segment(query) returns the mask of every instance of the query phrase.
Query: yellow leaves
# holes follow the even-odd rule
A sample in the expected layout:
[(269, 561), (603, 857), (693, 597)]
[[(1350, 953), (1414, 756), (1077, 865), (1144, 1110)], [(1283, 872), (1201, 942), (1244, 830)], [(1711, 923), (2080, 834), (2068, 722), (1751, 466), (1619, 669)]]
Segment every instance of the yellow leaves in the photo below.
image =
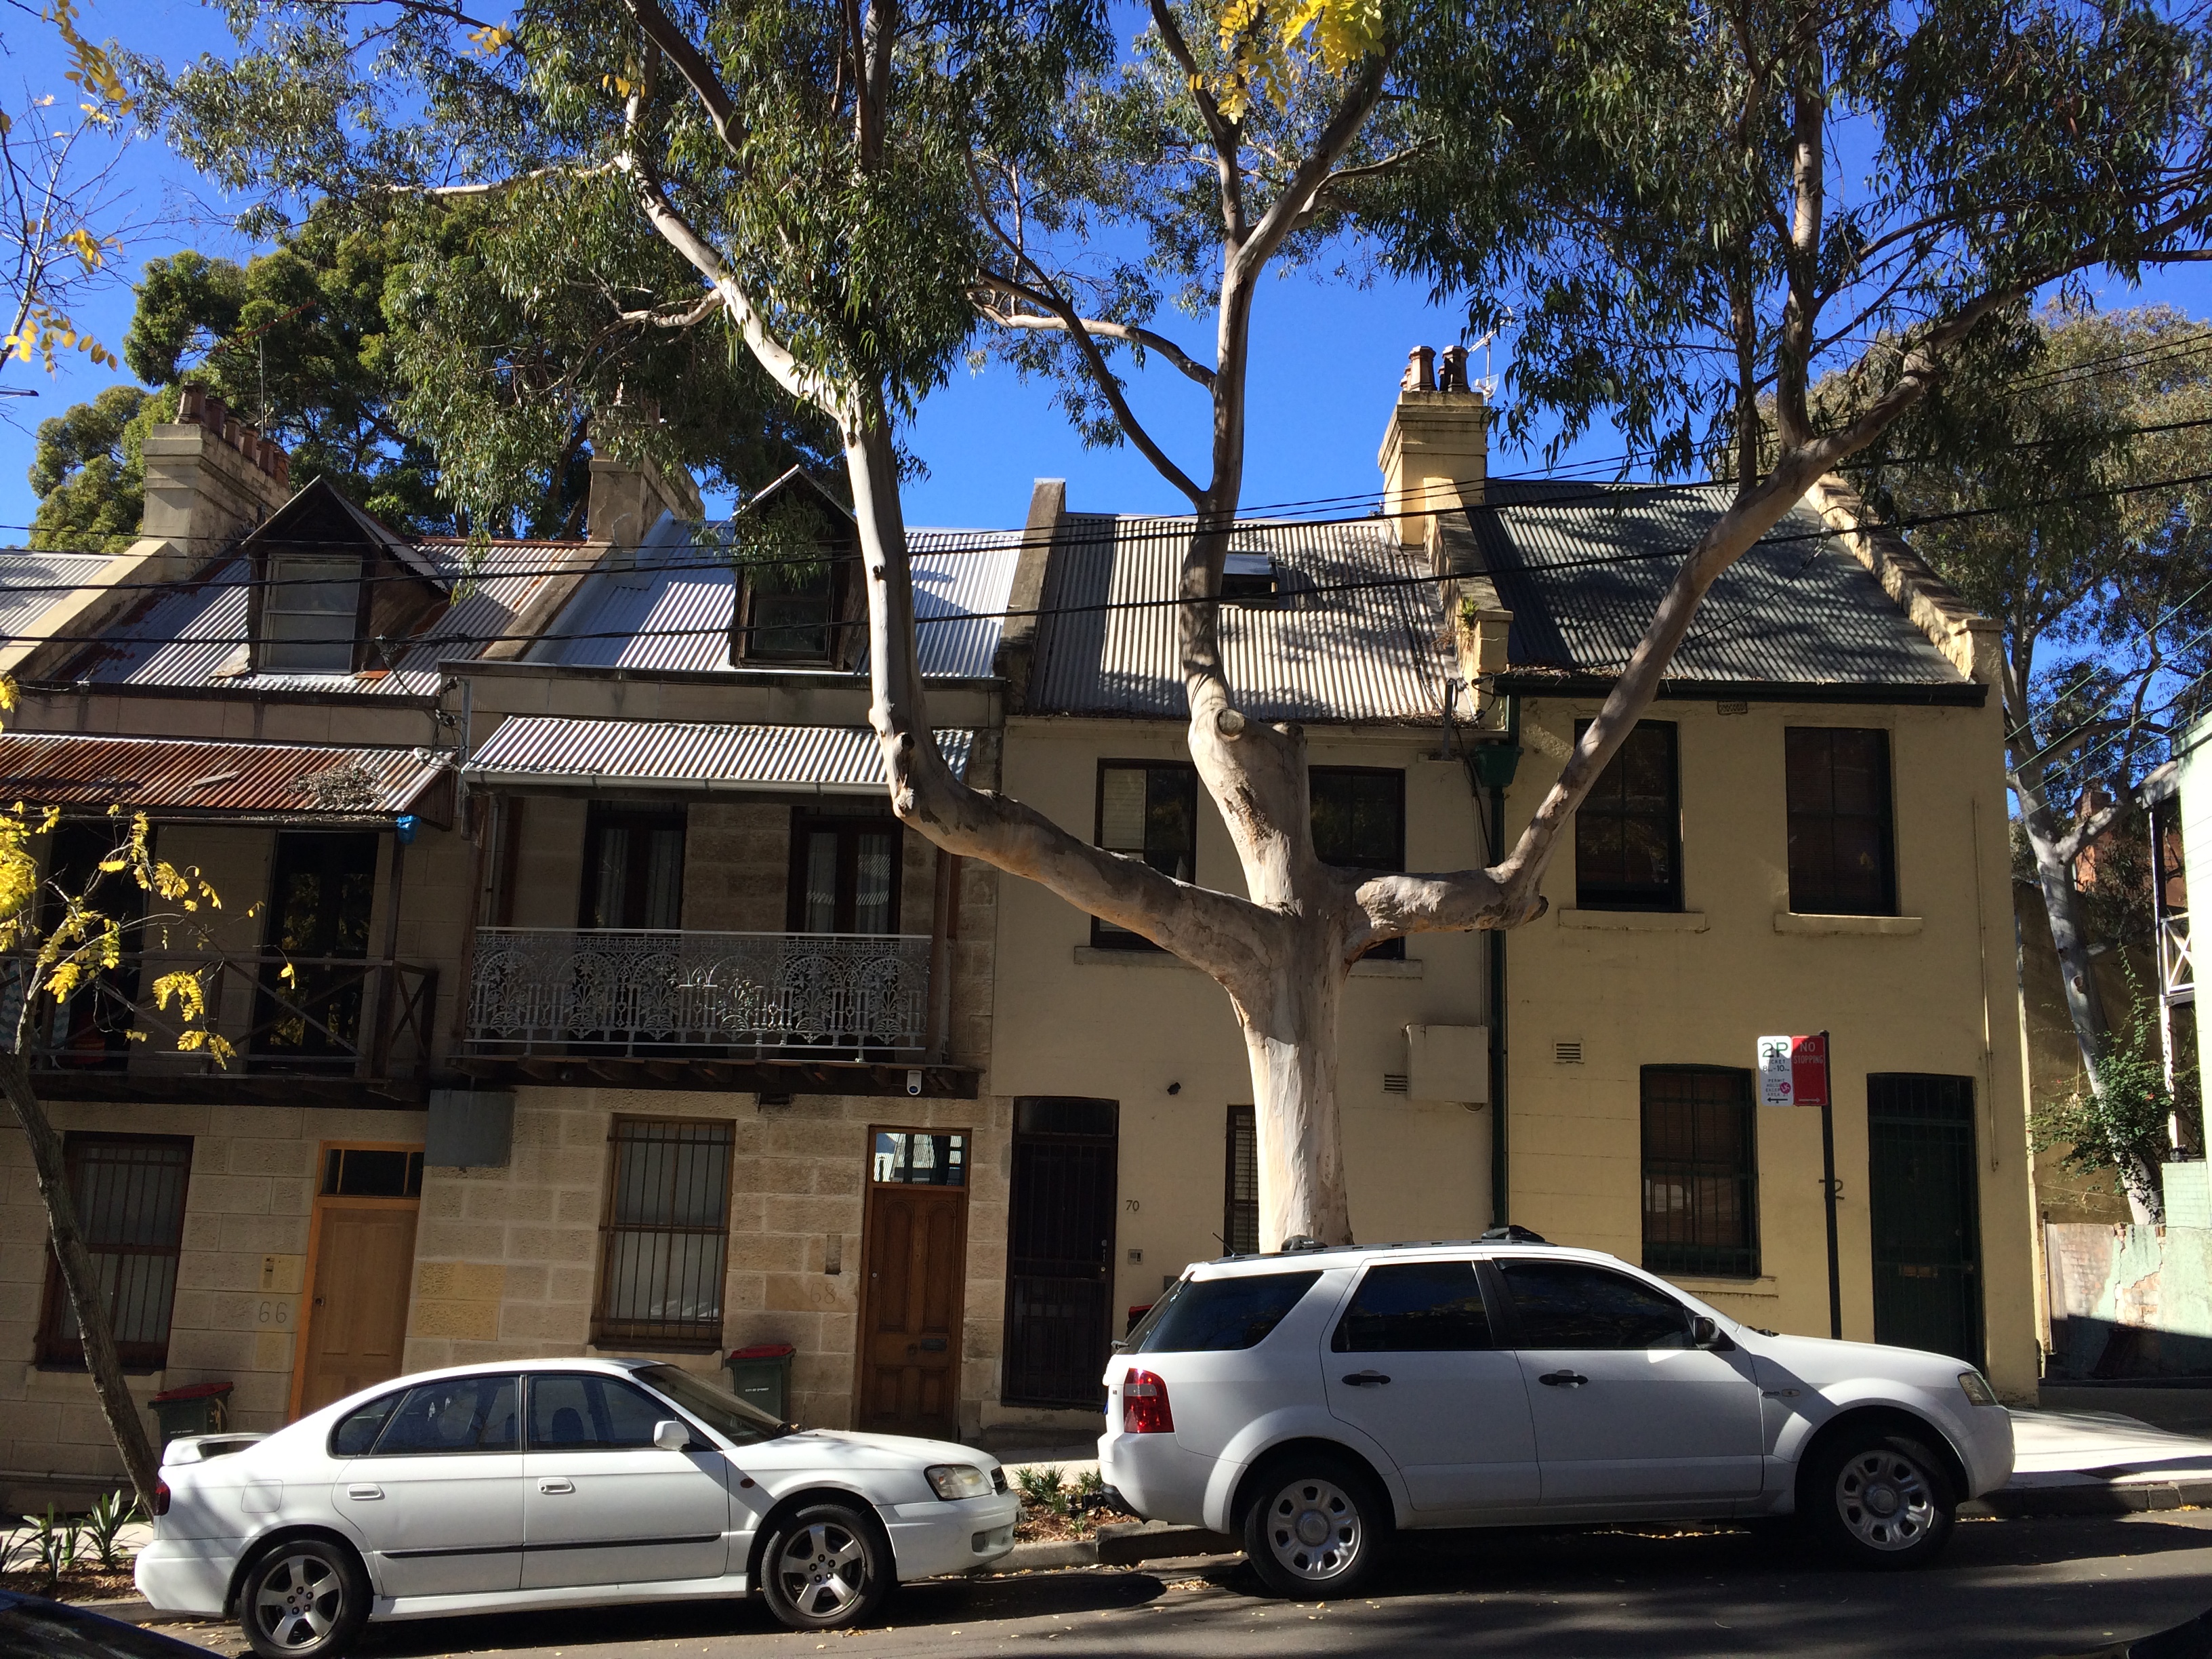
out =
[(1216, 20), (1219, 49), (1227, 67), (1210, 79), (1209, 88), (1225, 119), (1241, 122), (1258, 97), (1285, 108), (1296, 82), (1316, 67), (1332, 76), (1343, 74), (1382, 47), (1383, 29), (1381, 0), (1220, 0)]
[(295, 967), (288, 961), (281, 966), (278, 976), (290, 988), (297, 990), (297, 978)]
[(610, 73), (602, 77), (602, 88), (608, 90), (626, 100), (637, 89), (637, 85), (623, 76)]
[[(181, 969), (160, 975), (153, 981), (157, 1009), (167, 1012), (173, 1000), (177, 1003), (177, 1015), (187, 1023), (204, 1018), (206, 1005), (204, 987), (197, 970)], [(196, 1044), (185, 1044), (180, 1037), (180, 1046), (199, 1046)]]
[[(0, 361), (12, 355), (25, 363), (40, 357), (48, 374), (56, 373), (58, 352), (72, 348), (83, 352), (95, 365), (113, 368), (118, 365), (117, 356), (88, 334), (80, 334), (66, 315), (40, 303), (27, 308), (21, 326), (0, 339)], [(97, 254), (100, 246), (81, 229), (61, 240), (82, 256), (75, 238), (82, 236)]]
[(237, 1054), (234, 1045), (218, 1034), (198, 1029), (191, 1029), (179, 1034), (178, 1044), (180, 1050), (187, 1052), (204, 1052), (216, 1060), (219, 1066), (226, 1067)]
[(59, 964), (49, 976), (46, 987), (49, 994), (58, 1002), (66, 1000), (89, 975), (89, 965), (77, 958), (72, 957)]
[(495, 57), (517, 40), (516, 31), (506, 25), (489, 25), (469, 32), (468, 37), (479, 54), (486, 58)]
[(102, 243), (81, 225), (61, 238), (63, 244), (76, 252), (88, 273), (100, 269), (105, 262), (105, 253)]
[(76, 27), (77, 9), (74, 0), (47, 0), (46, 15), (69, 48), (71, 66), (64, 77), (98, 102), (96, 118), (105, 124), (110, 118), (129, 112), (135, 106), (110, 55), (105, 48), (88, 40)]

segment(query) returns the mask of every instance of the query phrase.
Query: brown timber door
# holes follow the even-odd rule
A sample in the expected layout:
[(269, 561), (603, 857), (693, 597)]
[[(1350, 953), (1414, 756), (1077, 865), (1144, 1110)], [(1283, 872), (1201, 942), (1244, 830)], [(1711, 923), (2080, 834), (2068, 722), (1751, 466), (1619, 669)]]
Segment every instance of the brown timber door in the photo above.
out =
[(865, 1232), (858, 1425), (861, 1429), (951, 1437), (957, 1434), (963, 1298), (966, 1191), (965, 1133), (873, 1130)]
[(402, 1373), (419, 1202), (422, 1153), (415, 1148), (380, 1147), (325, 1148), (322, 1192), (316, 1201), (306, 1315), (295, 1377), (295, 1417)]

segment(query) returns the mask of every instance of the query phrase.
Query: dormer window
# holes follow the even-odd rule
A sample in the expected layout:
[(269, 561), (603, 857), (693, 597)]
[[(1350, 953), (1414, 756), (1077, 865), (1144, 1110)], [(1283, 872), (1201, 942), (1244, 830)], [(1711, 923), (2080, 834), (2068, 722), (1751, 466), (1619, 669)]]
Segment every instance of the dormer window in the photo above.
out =
[(267, 562), (268, 586), (262, 598), (259, 664), (264, 672), (348, 673), (355, 670), (358, 633), (362, 566), (359, 558), (273, 554)]
[(1238, 603), (1263, 603), (1273, 597), (1277, 591), (1276, 571), (1271, 555), (1261, 552), (1231, 552), (1225, 556), (1220, 592), (1222, 599)]
[(744, 657), (754, 659), (825, 665), (831, 662), (836, 630), (836, 584), (833, 569), (826, 559), (818, 567), (787, 562), (762, 566), (750, 574), (748, 584), (750, 601), (747, 637), (742, 641)]

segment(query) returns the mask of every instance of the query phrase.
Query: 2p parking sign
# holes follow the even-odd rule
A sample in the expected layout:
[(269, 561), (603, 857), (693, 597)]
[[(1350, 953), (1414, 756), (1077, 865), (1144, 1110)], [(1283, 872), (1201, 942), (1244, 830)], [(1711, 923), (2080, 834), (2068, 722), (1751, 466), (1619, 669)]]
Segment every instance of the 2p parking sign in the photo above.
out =
[(1826, 1033), (1803, 1036), (1786, 1035), (1762, 1036), (1757, 1039), (1758, 1071), (1760, 1103), (1765, 1105), (1821, 1107), (1829, 1103)]

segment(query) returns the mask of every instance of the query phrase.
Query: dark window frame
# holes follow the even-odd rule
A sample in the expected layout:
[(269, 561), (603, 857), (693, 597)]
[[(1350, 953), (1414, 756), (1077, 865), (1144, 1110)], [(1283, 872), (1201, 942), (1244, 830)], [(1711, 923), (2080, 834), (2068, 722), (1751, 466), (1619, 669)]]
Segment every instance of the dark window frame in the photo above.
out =
[[(1223, 1230), (1220, 1237), (1225, 1255), (1257, 1255), (1259, 1248), (1258, 1170), (1255, 1106), (1231, 1104), (1226, 1111)], [(1240, 1176), (1249, 1176), (1249, 1196), (1240, 1194)], [(1239, 1154), (1240, 1131), (1248, 1160), (1240, 1165)]]
[[(1641, 1194), (1641, 1265), (1650, 1273), (1714, 1279), (1756, 1279), (1761, 1273), (1757, 1094), (1753, 1073), (1747, 1069), (1717, 1066), (1656, 1065), (1642, 1066), (1639, 1073), (1639, 1170)], [(1687, 1158), (1652, 1158), (1654, 1108), (1685, 1110), (1690, 1114), (1691, 1155)], [(1689, 1236), (1654, 1237), (1652, 1198), (1655, 1171), (1662, 1181), (1671, 1176), (1689, 1192), (1680, 1226), (1660, 1230)], [(1699, 1108), (1731, 1106), (1741, 1114), (1735, 1146), (1716, 1145), (1711, 1157), (1701, 1157)], [(1725, 1231), (1717, 1214), (1700, 1214), (1698, 1182), (1733, 1182), (1741, 1237), (1732, 1239), (1718, 1236)], [(1650, 1085), (1659, 1078), (1723, 1079), (1733, 1100), (1711, 1099), (1654, 1099)]]
[[(79, 1176), (88, 1155), (101, 1148), (129, 1147), (179, 1154), (171, 1165), (182, 1185), (176, 1200), (176, 1228), (173, 1240), (167, 1244), (123, 1244), (86, 1238), (96, 1267), (102, 1255), (166, 1260), (168, 1265), (167, 1310), (159, 1341), (117, 1341), (118, 1359), (127, 1372), (144, 1374), (165, 1370), (173, 1324), (174, 1298), (189, 1200), (193, 1149), (193, 1137), (72, 1130), (64, 1135), (64, 1162), (72, 1199), (78, 1209), (81, 1227), (98, 1206), (86, 1203)], [(41, 1369), (82, 1370), (85, 1365), (81, 1339), (64, 1334), (73, 1312), (58, 1259), (49, 1244), (40, 1316), (34, 1339), (33, 1364)], [(112, 1321), (124, 1285), (120, 1272), (110, 1293), (109, 1316)]]
[[(1576, 908), (1583, 910), (1678, 913), (1684, 909), (1682, 804), (1679, 723), (1672, 720), (1640, 720), (1600, 775), (1576, 812)], [(1670, 878), (1664, 884), (1598, 884), (1589, 872), (1596, 848), (1585, 851), (1586, 836), (1593, 840), (1605, 825), (1623, 826), (1646, 820), (1646, 816), (1609, 805), (1602, 797), (1609, 781), (1619, 779), (1629, 743), (1663, 732), (1667, 746), (1667, 796), (1661, 813)], [(1577, 743), (1591, 721), (1579, 719), (1574, 725)]]
[(888, 914), (891, 924), (881, 937), (898, 934), (902, 912), (902, 872), (906, 850), (903, 826), (892, 816), (838, 815), (794, 811), (790, 833), (787, 901), (787, 931), (794, 933), (805, 933), (807, 866), (811, 838), (817, 834), (835, 834), (838, 838), (834, 934), (852, 933), (857, 919), (859, 840), (863, 834), (889, 834), (890, 848)]
[[(1186, 761), (1101, 757), (1097, 763), (1094, 789), (1094, 846), (1106, 848), (1103, 839), (1106, 776), (1111, 769), (1142, 769), (1146, 775), (1146, 812), (1152, 811), (1152, 775), (1156, 773), (1173, 773), (1183, 779), (1188, 799), (1189, 874), (1182, 878), (1195, 882), (1200, 793), (1195, 766)], [(1157, 951), (1160, 947), (1143, 936), (1092, 917), (1091, 921), (1091, 944), (1094, 948)], [(1132, 856), (1132, 849), (1108, 848), (1123, 856)], [(1146, 862), (1152, 862), (1149, 850), (1143, 854)]]
[[(676, 931), (681, 928), (684, 874), (688, 854), (688, 808), (681, 805), (597, 799), (588, 802), (582, 865), (578, 895), (578, 928), (589, 929), (604, 927), (620, 931)], [(607, 830), (618, 827), (632, 833), (625, 860), (623, 910), (631, 909), (634, 889), (641, 894), (649, 883), (652, 833), (673, 830), (678, 839), (676, 878), (677, 915), (670, 927), (663, 929), (605, 922), (597, 919), (601, 848)]]
[[(1794, 914), (1899, 915), (1894, 754), (1890, 732), (1885, 727), (1807, 726), (1784, 727), (1784, 785), (1786, 825), (1786, 861), (1790, 911)], [(1880, 803), (1872, 813), (1844, 813), (1835, 806), (1837, 738), (1845, 736), (1874, 738), (1879, 749), (1879, 764), (1869, 769), (1878, 782)], [(1871, 820), (1877, 825), (1873, 842), (1881, 866), (1875, 878), (1878, 890), (1871, 902), (1849, 895), (1840, 874), (1835, 833), (1839, 823)], [(1801, 740), (1826, 739), (1827, 805), (1799, 805), (1791, 787), (1799, 771), (1792, 750)]]
[[(1406, 868), (1407, 804), (1405, 788), (1406, 773), (1402, 767), (1313, 766), (1309, 770), (1309, 826), (1317, 828), (1313, 823), (1314, 811), (1320, 792), (1316, 786), (1324, 779), (1359, 777), (1389, 780), (1395, 784), (1395, 833), (1394, 846), (1385, 856), (1364, 860), (1333, 859), (1316, 838), (1316, 854), (1322, 862), (1340, 867), (1379, 873), (1402, 873)], [(1404, 960), (1406, 942), (1402, 937), (1382, 942), (1364, 952), (1365, 958), (1379, 960)]]
[[(725, 1319), (736, 1137), (732, 1121), (617, 1115), (609, 1127), (609, 1178), (599, 1230), (599, 1258), (589, 1338), (596, 1346), (660, 1352), (714, 1352), (720, 1348)], [(714, 1267), (704, 1280), (714, 1304), (713, 1317), (688, 1320), (618, 1315), (615, 1310), (617, 1261), (621, 1241), (631, 1236), (712, 1237), (719, 1245)], [(715, 1224), (626, 1222), (617, 1218), (624, 1191), (623, 1156), (627, 1147), (674, 1144), (719, 1150), (722, 1159), (720, 1217)], [(664, 1296), (676, 1279), (672, 1271), (663, 1286)]]

